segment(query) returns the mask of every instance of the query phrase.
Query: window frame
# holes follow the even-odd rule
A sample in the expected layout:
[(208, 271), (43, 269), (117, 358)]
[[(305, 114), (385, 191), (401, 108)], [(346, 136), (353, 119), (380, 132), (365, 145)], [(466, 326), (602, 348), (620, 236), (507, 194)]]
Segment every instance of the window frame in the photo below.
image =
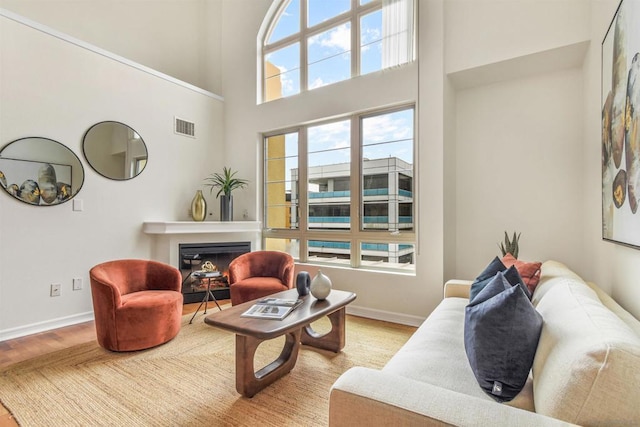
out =
[[(262, 242), (264, 247), (267, 239), (294, 239), (299, 241), (299, 256), (297, 262), (309, 264), (342, 267), (342, 264), (308, 260), (309, 249), (308, 242), (320, 240), (329, 241), (349, 241), (351, 245), (350, 268), (381, 270), (387, 272), (401, 272), (415, 275), (415, 257), (418, 251), (417, 236), (418, 200), (419, 196), (417, 174), (417, 104), (409, 103), (336, 117), (330, 119), (263, 133), (262, 138), (263, 187), (262, 196), (263, 227)], [(413, 187), (412, 206), (413, 226), (412, 230), (401, 230), (397, 231), (368, 229), (361, 227), (360, 215), (364, 213), (362, 164), (363, 156), (361, 128), (363, 119), (403, 110), (413, 110), (413, 161), (412, 166), (413, 174), (412, 181)], [(350, 230), (326, 230), (309, 227), (308, 164), (308, 150), (307, 129), (314, 126), (346, 120), (350, 119), (350, 147), (351, 151), (350, 180)], [(267, 159), (267, 139), (275, 136), (298, 132), (298, 228), (268, 228)], [(362, 266), (362, 243), (387, 243), (410, 244), (414, 245), (414, 269), (399, 269), (386, 266), (380, 267)]]
[(268, 28), (261, 42), (260, 68), (261, 88), (261, 102), (263, 103), (285, 98), (284, 96), (267, 101), (267, 91), (265, 57), (269, 54), (299, 42), (300, 74), (300, 85), (299, 92), (292, 96), (309, 91), (308, 72), (308, 62), (307, 48), (309, 38), (343, 24), (350, 22), (351, 26), (351, 48), (350, 52), (351, 62), (351, 72), (350, 79), (360, 75), (361, 67), (361, 39), (360, 35), (361, 29), (360, 23), (361, 17), (382, 8), (382, 0), (373, 0), (363, 5), (357, 0), (351, 0), (351, 10), (321, 22), (311, 27), (307, 27), (307, 0), (300, 0), (300, 13), (299, 32), (290, 35), (271, 43), (267, 42), (271, 36), (281, 15), (287, 8), (291, 0), (287, 0), (282, 2), (269, 21)]

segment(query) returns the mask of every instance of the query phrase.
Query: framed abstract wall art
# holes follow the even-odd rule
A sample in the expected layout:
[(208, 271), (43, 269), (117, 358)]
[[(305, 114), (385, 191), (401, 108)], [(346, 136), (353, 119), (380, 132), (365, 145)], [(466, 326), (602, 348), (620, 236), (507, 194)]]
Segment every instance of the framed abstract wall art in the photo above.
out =
[(602, 130), (602, 234), (604, 240), (640, 248), (640, 78), (640, 2), (627, 0), (622, 0), (620, 3), (602, 43), (602, 80), (601, 84)]

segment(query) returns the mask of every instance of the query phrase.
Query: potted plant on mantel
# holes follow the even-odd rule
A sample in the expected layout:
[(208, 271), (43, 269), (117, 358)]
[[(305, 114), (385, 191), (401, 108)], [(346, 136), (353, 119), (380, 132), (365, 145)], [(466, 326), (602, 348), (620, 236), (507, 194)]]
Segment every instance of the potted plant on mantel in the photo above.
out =
[(237, 172), (232, 172), (231, 168), (224, 166), (222, 174), (216, 172), (205, 178), (206, 186), (210, 187), (210, 192), (212, 195), (215, 188), (219, 189), (216, 194), (216, 198), (220, 197), (220, 221), (233, 221), (233, 199), (231, 194), (233, 190), (245, 188), (248, 184), (248, 180), (237, 178), (235, 176)]

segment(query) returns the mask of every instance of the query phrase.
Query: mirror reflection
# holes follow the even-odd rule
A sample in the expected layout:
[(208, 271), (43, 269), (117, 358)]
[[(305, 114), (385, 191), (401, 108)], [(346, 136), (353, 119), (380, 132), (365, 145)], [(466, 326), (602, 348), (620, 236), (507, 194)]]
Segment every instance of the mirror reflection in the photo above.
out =
[(85, 134), (83, 140), (83, 150), (85, 158), (94, 170), (105, 177), (115, 180), (127, 180), (135, 177), (143, 171), (147, 162), (147, 149), (144, 141), (137, 132), (125, 124), (113, 121), (105, 121), (93, 125)]
[(9, 194), (15, 198), (26, 203), (43, 206), (56, 205), (71, 199), (79, 192), (84, 180), (84, 170), (79, 159), (69, 148), (58, 142), (50, 139), (37, 137), (30, 137), (16, 140), (9, 143), (0, 150), (0, 185)]

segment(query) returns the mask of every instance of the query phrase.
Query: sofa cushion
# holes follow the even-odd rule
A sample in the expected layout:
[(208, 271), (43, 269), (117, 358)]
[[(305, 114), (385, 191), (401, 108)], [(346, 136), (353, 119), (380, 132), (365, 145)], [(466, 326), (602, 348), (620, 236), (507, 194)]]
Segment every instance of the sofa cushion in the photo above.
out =
[(513, 265), (517, 268), (525, 284), (528, 288), (531, 295), (534, 291), (539, 282), (542, 262), (525, 262), (517, 259), (508, 253), (502, 258), (502, 262), (507, 268)]
[(606, 308), (610, 310), (634, 331), (640, 337), (640, 322), (630, 313), (621, 307), (618, 303), (595, 284), (591, 282), (586, 282), (587, 286), (595, 292), (598, 298)]
[(640, 419), (640, 338), (618, 317), (601, 303), (596, 294), (574, 273), (559, 263), (548, 264), (549, 277), (545, 262), (545, 270), (534, 298), (544, 322), (533, 366), (533, 376), (535, 407), (538, 413), (581, 425), (611, 425), (615, 419), (615, 425), (635, 425)]
[(500, 271), (466, 308), (464, 335), (465, 350), (472, 369), (480, 387), (495, 400), (502, 402), (512, 400), (525, 385), (533, 362), (542, 325), (542, 319), (530, 302), (525, 288), (520, 282), (512, 286)]
[(585, 295), (586, 296), (598, 300), (597, 296), (593, 292), (589, 292), (586, 288), (586, 283), (583, 279), (561, 262), (551, 260), (545, 261), (542, 267), (542, 272), (540, 280), (532, 296), (532, 302), (535, 307), (546, 293), (557, 284), (566, 282), (573, 283), (571, 282), (584, 284), (584, 287), (580, 287), (576, 288), (576, 292), (580, 292), (580, 288)]
[[(464, 327), (465, 307), (470, 301), (466, 298), (450, 297), (443, 300), (416, 331), (403, 347), (392, 357), (383, 370), (390, 373), (430, 384), (492, 402), (495, 402), (480, 388), (468, 362), (464, 347)], [(534, 411), (531, 379), (520, 394), (506, 405), (530, 411)]]

